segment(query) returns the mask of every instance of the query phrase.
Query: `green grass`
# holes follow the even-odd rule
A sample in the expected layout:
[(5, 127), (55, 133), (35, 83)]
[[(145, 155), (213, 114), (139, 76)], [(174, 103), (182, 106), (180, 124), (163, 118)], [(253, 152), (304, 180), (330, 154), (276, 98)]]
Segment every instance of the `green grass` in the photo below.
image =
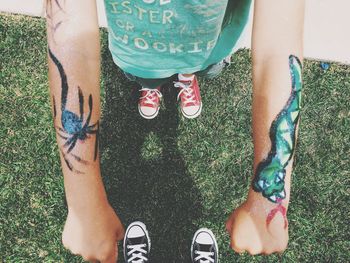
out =
[[(224, 229), (224, 223), (233, 208), (237, 207), (245, 198), (252, 174), (251, 109), (252, 86), (251, 81), (251, 59), (249, 51), (241, 51), (235, 55), (233, 65), (216, 80), (208, 81), (201, 80), (204, 109), (202, 116), (195, 120), (185, 120), (179, 113), (175, 103), (175, 93), (169, 89), (159, 117), (152, 121), (143, 120), (137, 113), (134, 84), (127, 81), (121, 72), (113, 63), (108, 49), (106, 32), (102, 30), (102, 80), (103, 118), (101, 140), (102, 164), (103, 175), (109, 198), (125, 225), (137, 219), (144, 221), (150, 230), (152, 241), (152, 262), (189, 262), (189, 247), (193, 233), (199, 227), (210, 227), (218, 237), (222, 263), (237, 262), (350, 262), (349, 226), (350, 122), (350, 67), (332, 63), (329, 71), (323, 71), (315, 61), (306, 61), (304, 72), (305, 83), (302, 118), (292, 189), (292, 198), (289, 212), (290, 228), (290, 241), (288, 249), (283, 255), (263, 256), (239, 256), (228, 248), (229, 238)], [(61, 233), (67, 212), (64, 200), (64, 190), (49, 103), (46, 54), (45, 24), (43, 20), (19, 16), (10, 16), (2, 14), (0, 18), (0, 49), (1, 53), (0, 100), (0, 262), (81, 262), (81, 258), (70, 255), (61, 244)]]

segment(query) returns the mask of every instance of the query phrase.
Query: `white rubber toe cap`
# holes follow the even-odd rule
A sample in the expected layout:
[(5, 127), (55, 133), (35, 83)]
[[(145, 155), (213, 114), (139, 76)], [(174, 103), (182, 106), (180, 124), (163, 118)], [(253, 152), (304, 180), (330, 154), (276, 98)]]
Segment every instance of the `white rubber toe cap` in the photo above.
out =
[(145, 232), (143, 230), (140, 226), (135, 225), (133, 226), (129, 229), (129, 230), (127, 234), (128, 236), (128, 238), (135, 238), (145, 236)]
[(147, 107), (143, 106), (139, 106), (139, 112), (141, 116), (147, 119), (151, 119), (155, 118), (158, 114), (159, 110), (158, 108)]
[(182, 107), (182, 111), (183, 115), (187, 118), (194, 118), (198, 117), (201, 113), (202, 108), (202, 104), (201, 104), (197, 106), (188, 106)]
[(196, 239), (196, 242), (200, 244), (207, 245), (213, 245), (214, 243), (213, 239), (210, 235), (210, 234), (206, 232), (203, 232), (199, 233)]

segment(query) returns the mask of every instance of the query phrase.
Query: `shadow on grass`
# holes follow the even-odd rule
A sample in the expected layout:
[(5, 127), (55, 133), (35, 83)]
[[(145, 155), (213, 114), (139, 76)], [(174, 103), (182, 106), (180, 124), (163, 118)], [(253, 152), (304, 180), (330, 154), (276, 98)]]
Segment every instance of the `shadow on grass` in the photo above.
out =
[[(176, 105), (176, 94), (167, 84), (165, 88), (164, 101), (165, 107), (155, 120), (145, 120), (140, 117), (137, 108), (137, 98), (138, 92), (135, 88), (135, 84), (127, 81), (123, 74), (114, 64), (107, 46), (102, 49), (102, 70), (105, 93), (105, 102), (102, 121), (101, 138), (102, 172), (109, 199), (125, 226), (136, 220), (143, 221), (147, 226), (152, 241), (151, 262), (190, 262), (190, 246), (192, 237), (197, 228), (195, 221), (201, 216), (202, 210), (200, 194), (188, 172), (184, 161), (177, 147), (177, 129), (179, 121), (179, 117)], [(156, 153), (147, 158), (147, 145), (150, 137), (156, 139), (157, 145), (154, 150)], [(119, 257), (122, 263), (122, 252)]]

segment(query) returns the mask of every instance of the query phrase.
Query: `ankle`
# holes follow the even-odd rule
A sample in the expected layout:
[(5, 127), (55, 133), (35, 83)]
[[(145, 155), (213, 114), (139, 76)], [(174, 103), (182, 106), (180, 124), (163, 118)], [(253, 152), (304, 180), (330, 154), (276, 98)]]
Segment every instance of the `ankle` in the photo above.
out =
[(192, 81), (195, 77), (195, 75), (193, 74), (178, 74), (178, 79), (181, 81)]

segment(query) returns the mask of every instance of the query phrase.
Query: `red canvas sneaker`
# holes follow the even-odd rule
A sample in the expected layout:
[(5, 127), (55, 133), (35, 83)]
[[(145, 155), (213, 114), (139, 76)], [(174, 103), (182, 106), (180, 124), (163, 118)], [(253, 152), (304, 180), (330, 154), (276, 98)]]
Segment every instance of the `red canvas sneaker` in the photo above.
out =
[(156, 117), (158, 115), (159, 111), (162, 94), (160, 91), (160, 87), (154, 89), (143, 88), (139, 91), (141, 91), (141, 96), (139, 100), (138, 106), (139, 112), (142, 117), (146, 119), (152, 119)]
[(201, 114), (202, 108), (202, 104), (199, 87), (198, 82), (196, 76), (195, 76), (188, 78), (179, 75), (179, 81), (177, 82), (173, 82), (175, 87), (180, 89), (179, 93), (178, 94), (178, 101), (180, 98), (180, 107), (183, 115), (187, 118), (192, 119), (197, 117)]

